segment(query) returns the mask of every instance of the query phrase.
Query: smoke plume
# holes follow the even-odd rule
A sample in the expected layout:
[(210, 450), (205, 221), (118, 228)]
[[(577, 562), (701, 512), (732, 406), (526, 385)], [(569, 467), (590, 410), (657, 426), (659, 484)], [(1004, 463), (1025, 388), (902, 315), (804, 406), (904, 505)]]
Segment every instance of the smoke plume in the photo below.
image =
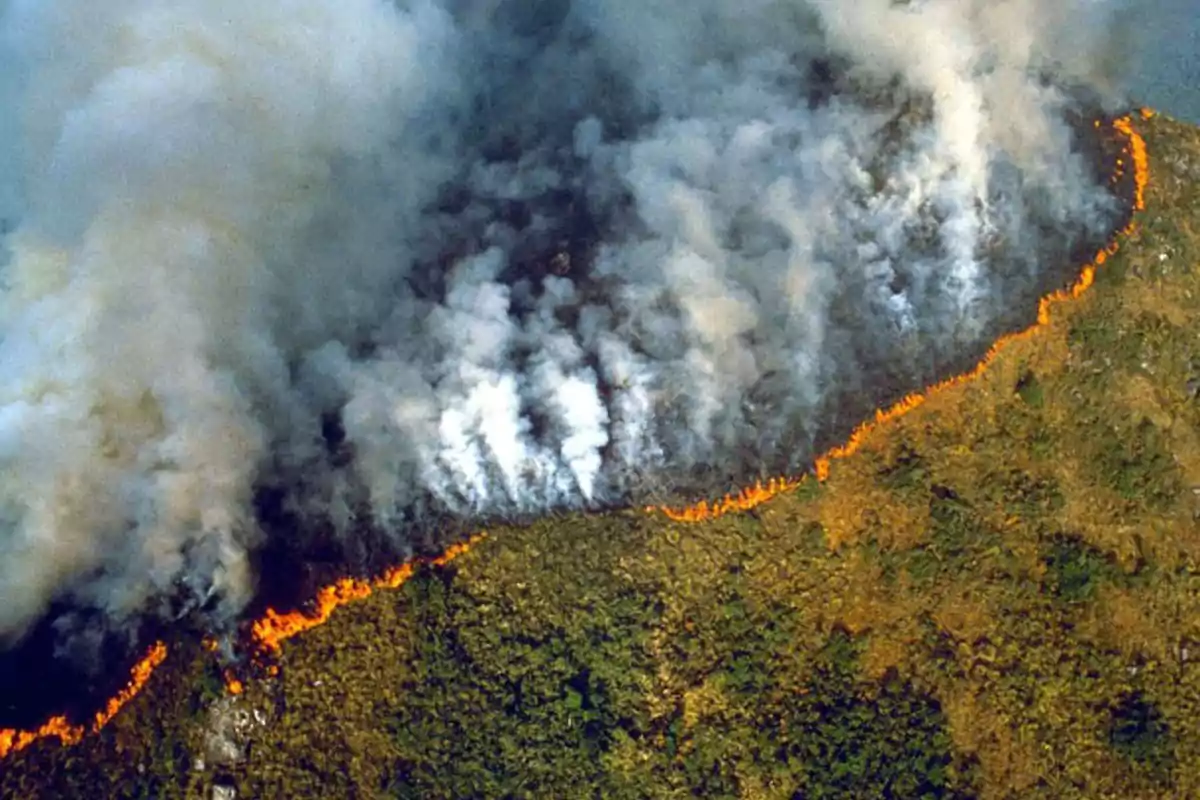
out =
[(1077, 123), (1111, 95), (1108, 6), (1085, 0), (631, 0), (10, 0), (4, 8), (0, 143), (6, 249), (0, 317), (0, 638), (12, 642), (55, 601), (98, 611), (110, 624), (202, 607), (216, 620), (233, 616), (254, 593), (253, 554), (293, 534), (262, 524), (263, 492), (289, 517), (350, 543), (368, 527), (402, 555), (429, 519), (533, 515), (550, 509), (601, 507), (658, 492), (719, 488), (747, 475), (803, 468), (822, 440), (892, 393), (921, 386), (977, 352), (1060, 281), (1072, 247), (1107, 230), (1116, 208), (1083, 152)]

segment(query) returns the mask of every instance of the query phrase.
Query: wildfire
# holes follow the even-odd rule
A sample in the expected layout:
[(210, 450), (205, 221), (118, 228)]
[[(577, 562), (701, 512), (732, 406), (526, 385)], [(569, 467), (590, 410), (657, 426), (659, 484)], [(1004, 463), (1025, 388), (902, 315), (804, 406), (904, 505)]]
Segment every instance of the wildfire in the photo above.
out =
[(673, 520), (684, 522), (698, 522), (736, 512), (749, 510), (777, 495), (798, 488), (804, 479), (773, 478), (764, 484), (760, 481), (734, 495), (729, 493), (722, 499), (711, 504), (703, 500), (692, 506), (680, 509), (665, 507), (657, 508), (652, 506), (645, 508), (647, 512), (660, 511)]
[[(466, 542), (452, 546), (436, 558), (408, 562), (390, 569), (373, 580), (344, 578), (319, 590), (313, 602), (313, 610), (310, 614), (299, 611), (281, 613), (269, 607), (262, 617), (252, 624), (251, 634), (255, 646), (261, 654), (278, 654), (283, 641), (324, 623), (339, 606), (365, 598), (377, 590), (398, 588), (414, 573), (417, 566), (423, 563), (443, 565), (464, 553), (488, 535), (481, 531)], [(243, 686), (234, 678), (228, 678), (227, 687), (232, 693), (239, 693)]]
[[(319, 590), (309, 612), (295, 611), (281, 613), (270, 607), (250, 628), (255, 649), (261, 655), (279, 655), (283, 641), (324, 623), (339, 606), (367, 597), (378, 590), (399, 588), (422, 563), (443, 566), (487, 537), (481, 532), (466, 542), (452, 546), (437, 558), (406, 562), (373, 579), (344, 578)], [(822, 482), (828, 478), (832, 461), (852, 455), (873, 431), (917, 407), (938, 392), (968, 382), (985, 372), (1000, 351), (1011, 341), (1031, 336), (1037, 329), (1049, 323), (1053, 306), (1081, 295), (1093, 284), (1096, 269), (1118, 250), (1119, 239), (1134, 232), (1136, 226), (1131, 222), (1083, 269), (1077, 281), (1069, 289), (1057, 291), (1040, 300), (1036, 323), (1027, 330), (999, 339), (974, 369), (907, 396), (887, 409), (877, 410), (874, 417), (856, 428), (846, 442), (816, 459), (814, 466), (815, 479)], [(95, 715), (89, 725), (73, 725), (63, 716), (54, 716), (35, 731), (0, 730), (0, 758), (20, 750), (43, 738), (56, 737), (65, 745), (78, 743), (87, 733), (100, 731), (143, 687), (156, 667), (166, 659), (167, 647), (158, 641), (134, 667), (128, 684)], [(659, 512), (678, 522), (699, 522), (751, 509), (814, 478), (806, 476), (797, 478), (781, 477), (758, 483), (710, 504), (706, 500), (685, 508), (648, 507), (647, 512)], [(1133, 162), (1134, 174), (1133, 210), (1145, 209), (1144, 191), (1150, 177), (1145, 142), (1135, 130), (1128, 115), (1112, 122), (1113, 128), (1127, 138), (1126, 147), (1116, 165), (1113, 182), (1124, 176), (1128, 160)], [(240, 694), (245, 688), (233, 672), (226, 672), (226, 687), (231, 694)], [(1144, 120), (1154, 116), (1149, 109), (1141, 110)]]
[[(1060, 303), (1080, 297), (1094, 282), (1095, 270), (1117, 252), (1121, 238), (1131, 235), (1137, 229), (1133, 221), (1119, 231), (1108, 245), (1097, 252), (1091, 263), (1084, 267), (1079, 277), (1069, 289), (1055, 291), (1040, 300), (1035, 324), (1023, 331), (999, 338), (976, 366), (966, 373), (946, 379), (919, 392), (909, 394), (888, 408), (877, 410), (874, 417), (856, 427), (845, 443), (815, 459), (813, 471), (816, 481), (823, 482), (829, 478), (832, 461), (850, 456), (858, 450), (874, 430), (918, 407), (938, 393), (974, 380), (987, 370), (1001, 351), (1013, 341), (1027, 338), (1050, 322), (1052, 309)], [(659, 511), (672, 520), (684, 522), (703, 522), (731, 513), (748, 510), (782, 493), (793, 490), (812, 477), (804, 476), (797, 478), (774, 478), (766, 483), (756, 482), (754, 486), (710, 504), (706, 500), (685, 508), (649, 507), (647, 511)], [(1126, 138), (1126, 145), (1116, 163), (1113, 181), (1119, 180), (1125, 173), (1128, 161), (1132, 161), (1134, 172), (1133, 211), (1145, 209), (1145, 189), (1150, 178), (1145, 140), (1134, 130), (1131, 116), (1125, 116), (1112, 121), (1112, 127)], [(1141, 109), (1142, 119), (1150, 119), (1155, 113), (1149, 109)]]
[[(465, 542), (453, 545), (436, 558), (411, 561), (390, 569), (373, 580), (346, 578), (321, 589), (314, 598), (312, 613), (297, 611), (282, 613), (270, 608), (250, 628), (255, 649), (261, 655), (278, 655), (282, 642), (298, 634), (324, 623), (338, 606), (370, 596), (376, 590), (399, 588), (421, 564), (443, 565), (464, 553), (487, 536), (483, 531)], [(164, 643), (158, 641), (133, 668), (127, 685), (95, 714), (90, 725), (73, 725), (62, 715), (55, 716), (34, 731), (0, 730), (0, 758), (23, 749), (40, 739), (56, 736), (64, 746), (76, 744), (88, 733), (98, 732), (143, 688), (153, 672), (166, 658), (167, 648)], [(244, 683), (231, 671), (226, 671), (225, 678), (227, 691), (236, 695), (244, 692)], [(216, 650), (216, 641), (210, 640), (204, 644), (211, 651)]]
[(124, 688), (107, 702), (103, 708), (95, 713), (90, 725), (73, 725), (62, 715), (53, 717), (34, 731), (18, 731), (10, 729), (0, 729), (0, 758), (23, 749), (39, 739), (56, 736), (64, 745), (76, 744), (86, 733), (99, 731), (116, 715), (123, 706), (136, 696), (147, 682), (156, 667), (164, 661), (167, 655), (167, 646), (160, 641), (155, 643), (147, 653), (132, 669), (130, 679)]

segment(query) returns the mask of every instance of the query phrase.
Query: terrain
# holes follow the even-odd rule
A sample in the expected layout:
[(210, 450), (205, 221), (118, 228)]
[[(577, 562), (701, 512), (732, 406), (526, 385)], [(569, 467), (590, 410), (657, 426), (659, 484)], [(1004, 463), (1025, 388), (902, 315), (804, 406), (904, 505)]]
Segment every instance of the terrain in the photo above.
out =
[(0, 796), (27, 797), (562, 797), (738, 797), (1159, 798), (1200, 796), (1200, 321), (1200, 130), (1158, 116), (1134, 121), (1150, 155), (1145, 204), (1080, 296), (1048, 306), (1033, 332), (1008, 339), (970, 380), (953, 381), (864, 430), (851, 447), (771, 499), (736, 513), (675, 515), (645, 509), (541, 519), (530, 526), (491, 529), (454, 557), (414, 566), (394, 590), (370, 592), (270, 653), (275, 673), (233, 684), (201, 642), (169, 642), (170, 656), (104, 728), (71, 747), (45, 737), (0, 761)]

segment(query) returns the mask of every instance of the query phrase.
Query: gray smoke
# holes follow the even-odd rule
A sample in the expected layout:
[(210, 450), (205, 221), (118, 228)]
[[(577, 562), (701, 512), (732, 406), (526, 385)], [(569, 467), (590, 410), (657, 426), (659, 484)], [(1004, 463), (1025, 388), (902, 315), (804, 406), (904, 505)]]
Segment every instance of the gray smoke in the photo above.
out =
[(4, 7), (2, 142), (7, 253), (0, 318), (0, 636), (16, 637), (56, 599), (99, 610), (116, 624), (184, 596), (229, 616), (254, 592), (250, 555), (265, 544), (255, 493), (270, 485), (293, 520), (317, 520), (348, 540), (369, 521), (401, 553), (424, 518), (517, 515), (622, 502), (656, 488), (718, 486), (756, 469), (802, 468), (824, 436), (891, 393), (935, 378), (1033, 307), (1035, 297), (1058, 281), (1071, 245), (1111, 225), (1114, 205), (1073, 143), (1069, 120), (1083, 95), (1099, 103), (1112, 95), (1109, 6), (1084, 0), (377, 0), (13, 0)]

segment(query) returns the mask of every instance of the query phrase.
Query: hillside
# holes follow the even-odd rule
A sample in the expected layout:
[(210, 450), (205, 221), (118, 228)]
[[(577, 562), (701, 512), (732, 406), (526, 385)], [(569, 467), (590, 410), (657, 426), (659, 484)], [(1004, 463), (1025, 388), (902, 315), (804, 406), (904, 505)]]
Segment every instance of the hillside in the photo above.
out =
[(1078, 299), (1058, 304), (1034, 334), (1008, 341), (981, 375), (945, 389), (865, 435), (855, 453), (832, 461), (826, 481), (808, 480), (755, 509), (692, 525), (642, 511), (546, 519), (526, 528), (498, 529), (443, 566), (421, 566), (401, 587), (339, 608), (330, 621), (284, 644), (278, 678), (249, 681), (241, 695), (227, 695), (218, 666), (199, 645), (173, 642), (171, 657), (112, 723), (74, 748), (43, 740), (0, 761), (0, 797), (208, 797), (227, 785), (241, 797), (745, 797), (1163, 798), (1200, 796), (1200, 293), (1200, 131), (1160, 116), (1135, 122), (1148, 147), (1151, 179), (1133, 231), (1096, 271), (1095, 285)]

